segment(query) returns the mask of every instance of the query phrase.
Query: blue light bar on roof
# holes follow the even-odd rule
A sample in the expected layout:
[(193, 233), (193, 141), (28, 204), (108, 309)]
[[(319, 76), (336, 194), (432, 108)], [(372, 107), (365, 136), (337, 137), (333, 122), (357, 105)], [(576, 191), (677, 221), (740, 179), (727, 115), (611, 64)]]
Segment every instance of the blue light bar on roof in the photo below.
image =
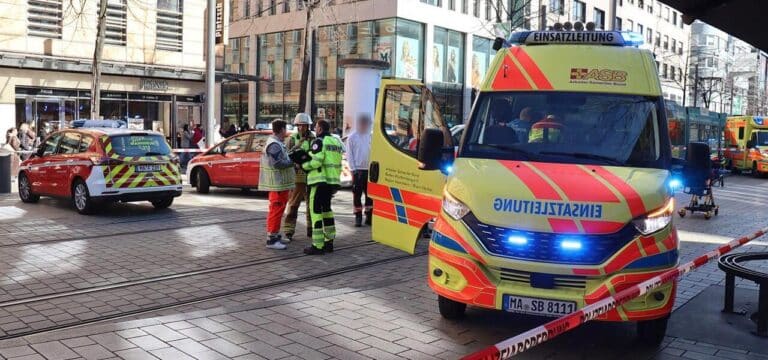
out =
[(643, 39), (642, 35), (634, 33), (614, 31), (525, 31), (511, 34), (509, 41), (510, 44), (540, 45), (549, 44), (568, 44), (591, 45), (635, 46), (639, 46), (643, 44)]
[(764, 125), (764, 119), (761, 117), (754, 117), (753, 119), (755, 123), (755, 124), (760, 126)]
[(128, 124), (124, 121), (120, 120), (76, 120), (72, 122), (72, 128), (126, 128)]

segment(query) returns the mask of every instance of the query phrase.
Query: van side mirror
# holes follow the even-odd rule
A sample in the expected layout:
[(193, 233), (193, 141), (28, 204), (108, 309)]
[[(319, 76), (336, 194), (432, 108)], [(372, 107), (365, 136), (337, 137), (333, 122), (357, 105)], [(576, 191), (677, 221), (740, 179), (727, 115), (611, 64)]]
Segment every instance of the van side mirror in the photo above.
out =
[(756, 145), (754, 140), (748, 140), (746, 146), (749, 149), (755, 148), (755, 144)]
[(420, 163), (419, 168), (422, 170), (439, 170), (442, 162), (442, 148), (444, 141), (444, 137), (443, 132), (439, 129), (429, 128), (431, 129), (424, 129), (421, 135), (418, 150), (418, 160)]

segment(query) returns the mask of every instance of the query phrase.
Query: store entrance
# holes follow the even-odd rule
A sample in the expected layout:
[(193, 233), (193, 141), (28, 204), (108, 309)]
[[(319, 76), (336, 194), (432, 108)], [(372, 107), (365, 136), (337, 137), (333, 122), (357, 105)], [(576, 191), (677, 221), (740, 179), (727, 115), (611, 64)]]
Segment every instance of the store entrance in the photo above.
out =
[(19, 127), (23, 123), (27, 123), (30, 127), (34, 127), (35, 132), (39, 138), (43, 138), (52, 132), (67, 127), (71, 122), (77, 118), (77, 100), (73, 99), (39, 96), (24, 96), (16, 99), (16, 126)]

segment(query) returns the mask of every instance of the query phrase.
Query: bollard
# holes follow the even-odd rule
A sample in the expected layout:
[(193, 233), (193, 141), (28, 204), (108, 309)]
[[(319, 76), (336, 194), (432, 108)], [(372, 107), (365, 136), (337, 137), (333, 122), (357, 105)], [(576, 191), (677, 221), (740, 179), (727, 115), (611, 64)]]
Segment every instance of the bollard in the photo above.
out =
[(11, 166), (12, 162), (13, 154), (9, 152), (0, 151), (0, 194), (7, 194), (11, 192)]

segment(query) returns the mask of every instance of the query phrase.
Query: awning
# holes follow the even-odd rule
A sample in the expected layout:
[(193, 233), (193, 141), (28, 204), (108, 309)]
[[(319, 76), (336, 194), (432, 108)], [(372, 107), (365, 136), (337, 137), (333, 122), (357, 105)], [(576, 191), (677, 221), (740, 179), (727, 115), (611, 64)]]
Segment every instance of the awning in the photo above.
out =
[(768, 11), (768, 1), (764, 0), (664, 0), (664, 3), (678, 10), (684, 14), (684, 23), (689, 24), (698, 19), (722, 30), (768, 53), (768, 27), (766, 27), (766, 15)]

